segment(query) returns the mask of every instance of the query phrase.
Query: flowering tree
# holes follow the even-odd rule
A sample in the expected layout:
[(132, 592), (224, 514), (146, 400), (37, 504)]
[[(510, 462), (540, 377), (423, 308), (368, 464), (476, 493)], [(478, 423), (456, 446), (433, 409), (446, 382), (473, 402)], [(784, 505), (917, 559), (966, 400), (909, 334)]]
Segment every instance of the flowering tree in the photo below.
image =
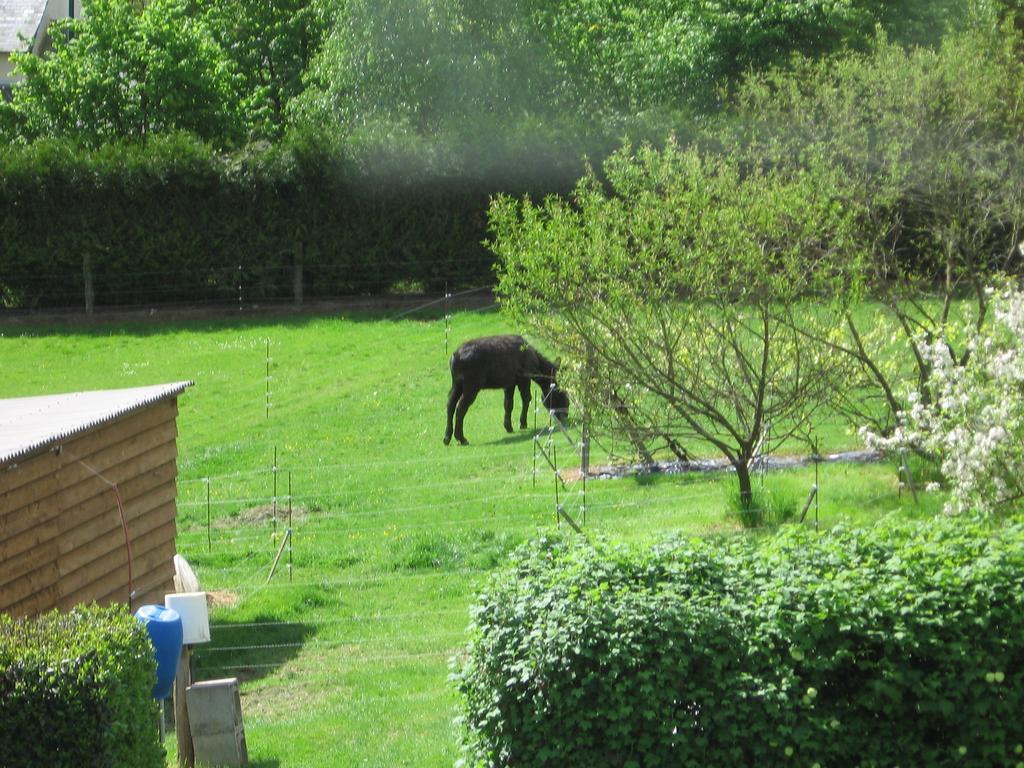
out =
[(1008, 288), (990, 291), (991, 323), (969, 329), (967, 345), (971, 353), (965, 365), (953, 357), (944, 335), (931, 342), (920, 342), (917, 351), (931, 367), (931, 398), (926, 400), (914, 391), (907, 397), (911, 407), (900, 414), (900, 426), (886, 439), (866, 430), (862, 431), (870, 444), (883, 448), (909, 446), (938, 457), (942, 471), (951, 484), (952, 495), (946, 511), (953, 512), (972, 510), (990, 513), (1019, 505), (1024, 496), (1024, 291)]

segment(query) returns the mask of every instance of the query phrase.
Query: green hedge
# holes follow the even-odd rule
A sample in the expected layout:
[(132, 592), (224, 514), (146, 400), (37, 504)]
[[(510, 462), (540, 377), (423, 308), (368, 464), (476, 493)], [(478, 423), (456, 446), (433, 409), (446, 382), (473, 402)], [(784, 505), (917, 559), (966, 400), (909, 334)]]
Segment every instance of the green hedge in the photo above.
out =
[(819, 536), (797, 528), (756, 544), (746, 537), (703, 541), (670, 541), (649, 549), (543, 541), (519, 553), (511, 568), (488, 584), (475, 607), (468, 657), (454, 676), (464, 702), (467, 763), (492, 766), (898, 766), (1024, 766), (1024, 552), (1024, 526), (1016, 524), (995, 533), (984, 525), (956, 518), (915, 525), (883, 524), (871, 530), (838, 530)]
[(145, 627), (122, 606), (103, 607), (78, 607), (67, 613), (54, 611), (32, 620), (14, 620), (0, 613), (0, 768), (83, 768), (163, 768), (165, 757), (159, 741), (158, 710), (151, 692), (157, 676), (154, 655)]
[(248, 301), (292, 299), (295, 264), (301, 262), (304, 298), (380, 294), (400, 287), (433, 291), (493, 284), (493, 255), (481, 244), (487, 234), (487, 205), (495, 192), (543, 194), (568, 190), (579, 172), (579, 162), (563, 167), (553, 162), (542, 172), (509, 165), (467, 169), (401, 155), (352, 157), (327, 144), (297, 138), (272, 146), (256, 146), (226, 156), (185, 135), (152, 138), (146, 145), (111, 145), (89, 152), (55, 140), (10, 147), (0, 154), (0, 308), (79, 308), (84, 305), (86, 266), (91, 274), (95, 307), (224, 301)]

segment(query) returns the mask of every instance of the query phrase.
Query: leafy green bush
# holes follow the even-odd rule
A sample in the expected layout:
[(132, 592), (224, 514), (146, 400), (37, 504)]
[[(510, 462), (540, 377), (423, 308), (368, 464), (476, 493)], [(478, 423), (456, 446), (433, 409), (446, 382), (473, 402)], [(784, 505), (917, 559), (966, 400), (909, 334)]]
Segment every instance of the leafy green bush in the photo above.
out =
[(468, 656), (454, 676), (464, 701), (467, 763), (474, 765), (559, 766), (893, 766), (1016, 766), (1024, 749), (1024, 724), (1018, 716), (1024, 703), (1024, 527), (1018, 522), (997, 531), (965, 520), (944, 519), (923, 524), (884, 523), (870, 530), (836, 530), (820, 536), (795, 526), (767, 539), (670, 540), (648, 549), (542, 541), (519, 551), (510, 568), (490, 581), (474, 608)]
[(122, 606), (101, 607), (78, 607), (67, 613), (54, 611), (34, 619), (16, 621), (0, 613), (0, 765), (4, 768), (80, 768), (87, 765), (115, 768), (163, 768), (164, 757), (158, 736), (158, 709), (151, 692), (156, 679), (153, 649), (144, 626)]

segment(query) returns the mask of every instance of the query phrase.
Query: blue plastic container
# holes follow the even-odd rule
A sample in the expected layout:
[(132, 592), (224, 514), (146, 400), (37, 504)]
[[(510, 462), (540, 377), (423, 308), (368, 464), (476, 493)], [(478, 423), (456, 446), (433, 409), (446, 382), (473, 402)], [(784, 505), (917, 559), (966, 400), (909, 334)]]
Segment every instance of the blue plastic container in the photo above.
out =
[(177, 611), (158, 605), (144, 605), (135, 612), (135, 616), (144, 623), (154, 648), (157, 665), (157, 682), (153, 689), (153, 697), (158, 700), (165, 699), (171, 694), (183, 643), (183, 629), (180, 616)]

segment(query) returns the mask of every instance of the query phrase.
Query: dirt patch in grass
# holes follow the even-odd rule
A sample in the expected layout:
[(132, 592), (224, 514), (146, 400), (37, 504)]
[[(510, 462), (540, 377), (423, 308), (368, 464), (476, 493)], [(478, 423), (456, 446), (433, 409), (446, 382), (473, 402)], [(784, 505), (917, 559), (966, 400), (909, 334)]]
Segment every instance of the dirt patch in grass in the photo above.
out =
[(229, 590), (213, 590), (207, 592), (207, 602), (210, 607), (232, 607), (238, 604), (240, 598), (238, 594)]
[[(276, 682), (255, 688), (243, 689), (241, 695), (245, 716), (252, 719), (263, 718), (271, 719), (296, 717), (308, 712), (310, 707), (322, 706), (326, 699), (356, 695), (357, 691), (333, 678), (320, 679), (311, 675), (292, 675), (285, 670), (283, 683)], [(325, 668), (330, 669), (331, 660), (327, 659), (324, 664)]]
[[(277, 505), (276, 509), (273, 505), (260, 505), (242, 510), (236, 515), (219, 518), (212, 524), (217, 528), (231, 528), (248, 525), (261, 525), (272, 521), (276, 518), (279, 524), (287, 524), (289, 519), (289, 512), (286, 506)], [(308, 513), (304, 507), (293, 507), (291, 511), (291, 521), (304, 520)]]

